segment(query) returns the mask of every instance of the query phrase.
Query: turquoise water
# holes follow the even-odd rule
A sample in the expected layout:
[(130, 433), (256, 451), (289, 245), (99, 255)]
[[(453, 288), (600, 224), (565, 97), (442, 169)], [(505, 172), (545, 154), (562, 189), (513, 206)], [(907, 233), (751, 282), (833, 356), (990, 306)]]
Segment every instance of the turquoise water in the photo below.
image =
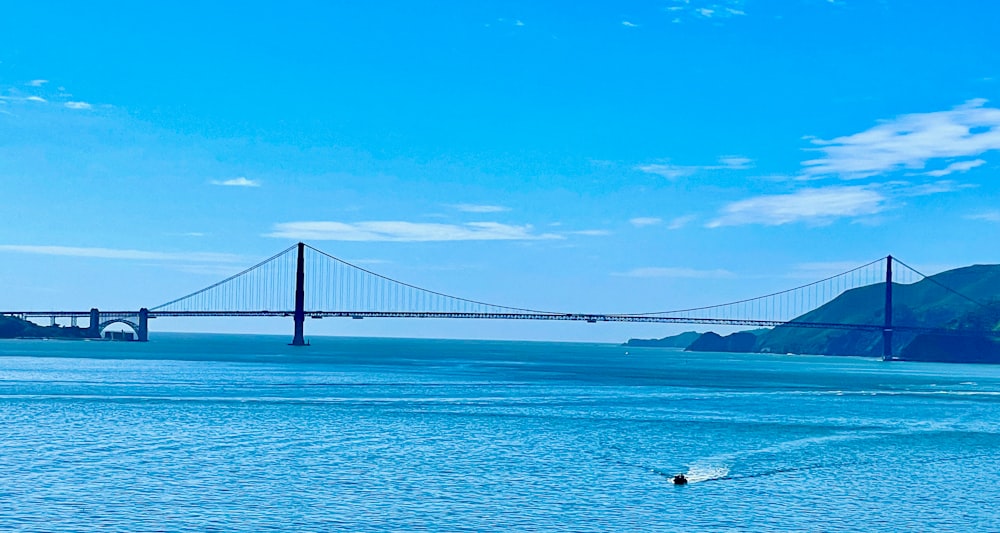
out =
[[(592, 344), (317, 338), (309, 348), (292, 349), (284, 337), (159, 334), (148, 344), (48, 341), (0, 341), (0, 530), (5, 531), (522, 531), (729, 530), (1000, 531), (993, 505), (1000, 496), (1000, 367), (882, 362), (865, 359), (693, 353)], [(668, 476), (684, 471), (693, 482), (685, 487), (671, 485)]]

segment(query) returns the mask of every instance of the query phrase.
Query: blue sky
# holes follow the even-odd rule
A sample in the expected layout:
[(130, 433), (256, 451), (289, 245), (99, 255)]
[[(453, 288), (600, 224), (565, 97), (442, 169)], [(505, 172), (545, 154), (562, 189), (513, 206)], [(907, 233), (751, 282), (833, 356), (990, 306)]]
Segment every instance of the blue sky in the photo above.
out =
[[(497, 304), (579, 312), (640, 312), (718, 303), (787, 288), (891, 253), (928, 272), (974, 263), (1000, 263), (1000, 183), (1000, 38), (995, 30), (1000, 4), (931, 2), (794, 0), (788, 2), (667, 0), (652, 2), (248, 2), (210, 5), (181, 1), (148, 8), (117, 2), (58, 3), (22, 2), (4, 6), (0, 23), (0, 309), (151, 307), (216, 281), (301, 239), (336, 256), (417, 285)], [(684, 328), (643, 325), (326, 320), (308, 323), (311, 334), (509, 338), (619, 341), (629, 337), (666, 335)], [(288, 332), (286, 321), (162, 322), (156, 329)]]

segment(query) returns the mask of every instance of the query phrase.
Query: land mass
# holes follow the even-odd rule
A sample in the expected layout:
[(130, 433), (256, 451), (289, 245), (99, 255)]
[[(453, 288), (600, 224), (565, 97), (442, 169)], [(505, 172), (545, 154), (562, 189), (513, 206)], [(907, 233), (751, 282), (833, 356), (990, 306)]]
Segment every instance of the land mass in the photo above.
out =
[(88, 329), (76, 327), (50, 326), (41, 326), (16, 317), (0, 315), (0, 339), (21, 338), (43, 338), (76, 339), (89, 338)]
[(686, 348), (698, 339), (702, 334), (694, 331), (688, 331), (677, 335), (665, 337), (658, 339), (629, 339), (624, 345), (638, 347), (659, 347)]
[[(896, 329), (894, 333), (894, 351), (900, 359), (920, 361), (1000, 363), (1000, 337), (989, 334), (1000, 331), (1000, 265), (974, 265), (940, 273), (911, 284), (893, 284), (893, 322), (895, 326), (954, 330), (954, 334), (919, 334), (913, 331)], [(704, 333), (685, 348), (692, 351), (727, 351), (859, 356), (877, 357), (882, 355), (882, 335), (880, 331), (869, 331), (796, 327), (792, 325), (782, 325), (769, 330), (736, 333), (724, 337), (712, 332)], [(793, 320), (797, 322), (852, 324), (880, 324), (884, 322), (883, 304), (885, 295), (885, 283), (880, 283), (846, 291), (830, 302)], [(652, 340), (640, 346), (665, 346)], [(662, 339), (680, 343), (679, 335)]]

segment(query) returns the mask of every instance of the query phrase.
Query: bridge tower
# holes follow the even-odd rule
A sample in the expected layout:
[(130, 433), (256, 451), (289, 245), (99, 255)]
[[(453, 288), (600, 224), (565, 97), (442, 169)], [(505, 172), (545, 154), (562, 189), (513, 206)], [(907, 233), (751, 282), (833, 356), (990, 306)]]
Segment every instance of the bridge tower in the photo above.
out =
[(148, 329), (149, 310), (146, 308), (140, 308), (138, 316), (138, 328), (136, 332), (137, 336), (137, 341), (142, 342), (148, 342), (149, 327)]
[(89, 313), (89, 324), (86, 336), (92, 338), (100, 338), (100, 311), (96, 308), (92, 308)]
[(294, 334), (291, 346), (305, 346), (304, 335), (304, 323), (305, 319), (304, 306), (305, 293), (304, 289), (305, 275), (304, 269), (305, 262), (304, 258), (305, 252), (305, 243), (299, 242), (297, 246), (297, 259), (296, 278), (295, 299), (294, 322)]
[(893, 333), (892, 314), (892, 265), (893, 257), (887, 255), (886, 277), (885, 300), (884, 316), (883, 339), (883, 360), (888, 361), (892, 360), (892, 339)]

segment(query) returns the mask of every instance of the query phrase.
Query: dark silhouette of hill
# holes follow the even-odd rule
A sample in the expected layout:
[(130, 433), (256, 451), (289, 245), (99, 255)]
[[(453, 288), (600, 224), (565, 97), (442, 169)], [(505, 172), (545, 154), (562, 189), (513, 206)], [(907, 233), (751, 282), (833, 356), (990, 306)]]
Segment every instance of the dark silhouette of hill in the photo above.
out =
[[(893, 322), (895, 326), (903, 326), (937, 328), (942, 327), (956, 328), (963, 321), (970, 323), (989, 301), (1000, 300), (1000, 265), (975, 265), (943, 272), (909, 285), (893, 284)], [(840, 355), (880, 356), (882, 351), (882, 334), (878, 332), (780, 326), (759, 337), (755, 350), (765, 352)], [(885, 283), (881, 283), (847, 291), (828, 303), (793, 320), (803, 322), (880, 325), (884, 322)], [(897, 330), (894, 334), (895, 353), (899, 353), (916, 338), (916, 333)]]
[(722, 336), (712, 332), (708, 332), (702, 335), (686, 348), (690, 351), (733, 352), (752, 352), (758, 340), (757, 336), (751, 332), (746, 331), (742, 332), (737, 332), (726, 336)]
[(686, 348), (699, 338), (701, 334), (694, 331), (689, 331), (672, 336), (656, 339), (630, 339), (624, 344), (628, 346), (645, 347), (661, 347)]
[(31, 322), (14, 317), (8, 316), (0, 316), (0, 338), (54, 338), (77, 339), (87, 338), (88, 329), (73, 327), (49, 326), (40, 326)]

